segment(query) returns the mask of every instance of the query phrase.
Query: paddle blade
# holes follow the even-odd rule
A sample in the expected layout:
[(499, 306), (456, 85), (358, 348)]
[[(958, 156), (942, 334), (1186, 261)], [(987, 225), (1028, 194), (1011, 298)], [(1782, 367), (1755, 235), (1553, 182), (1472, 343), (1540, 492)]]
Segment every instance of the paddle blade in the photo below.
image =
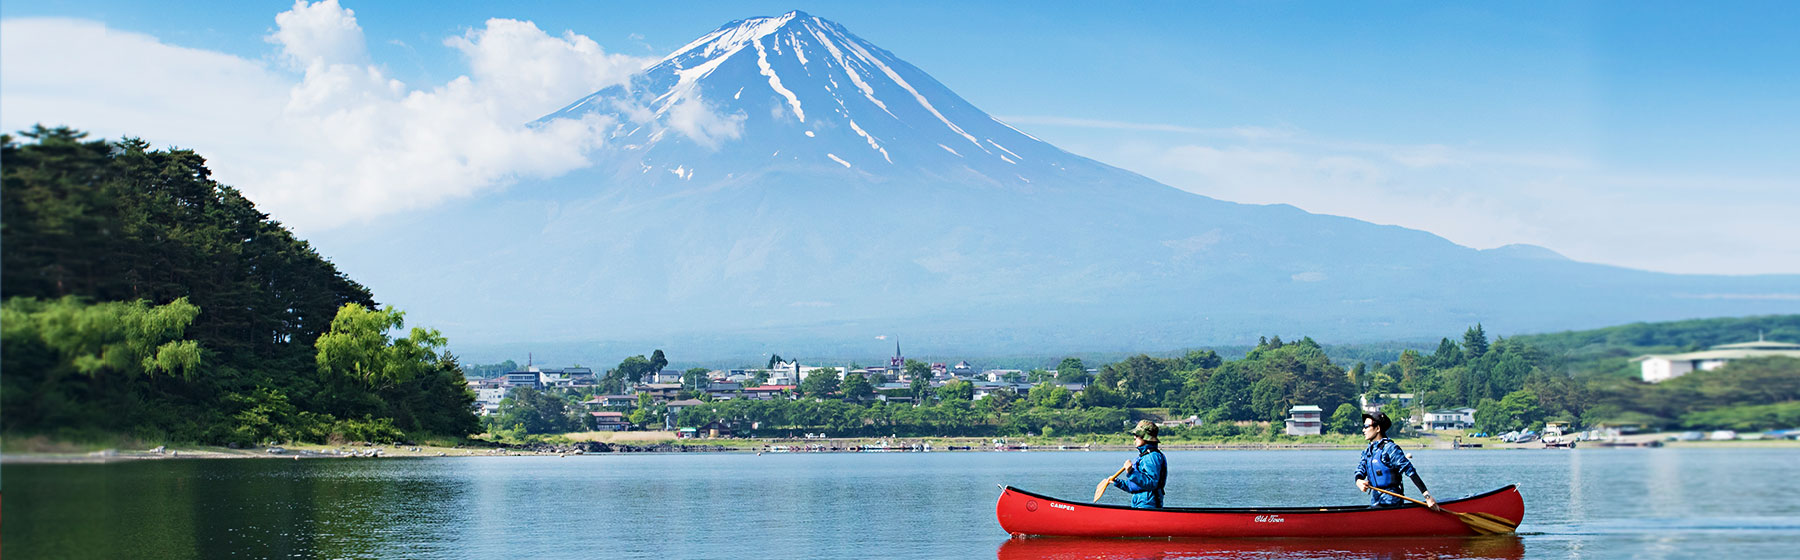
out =
[(1508, 519), (1493, 514), (1482, 512), (1472, 512), (1468, 514), (1477, 516), (1514, 529), (1518, 526), (1518, 523)]
[(1097, 503), (1104, 493), (1107, 488), (1116, 478), (1124, 473), (1130, 468), (1131, 464), (1126, 464), (1112, 475), (1101, 481), (1097, 487), (1093, 498), (1093, 502)]
[(1500, 523), (1488, 518), (1473, 514), (1456, 513), (1457, 517), (1466, 525), (1480, 535), (1496, 535), (1512, 533), (1515, 529), (1513, 525)]

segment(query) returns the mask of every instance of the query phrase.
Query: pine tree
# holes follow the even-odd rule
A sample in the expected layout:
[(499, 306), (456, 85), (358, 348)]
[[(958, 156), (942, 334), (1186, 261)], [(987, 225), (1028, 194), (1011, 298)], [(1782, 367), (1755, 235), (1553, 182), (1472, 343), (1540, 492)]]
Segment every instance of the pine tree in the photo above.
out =
[(1480, 323), (1468, 329), (1464, 335), (1464, 342), (1463, 347), (1469, 360), (1477, 359), (1486, 353), (1489, 347), (1488, 339)]

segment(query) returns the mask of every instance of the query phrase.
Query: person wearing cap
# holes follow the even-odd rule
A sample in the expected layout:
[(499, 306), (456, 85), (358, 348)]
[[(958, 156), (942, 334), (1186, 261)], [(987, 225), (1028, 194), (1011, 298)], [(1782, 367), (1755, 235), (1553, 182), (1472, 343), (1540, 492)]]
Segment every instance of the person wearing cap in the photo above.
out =
[(1369, 488), (1380, 488), (1396, 494), (1404, 494), (1401, 475), (1409, 477), (1422, 494), (1428, 507), (1437, 508), (1436, 502), (1402, 449), (1386, 436), (1392, 422), (1384, 412), (1363, 413), (1363, 436), (1370, 442), (1363, 452), (1355, 473), (1356, 484), (1359, 491), (1371, 493), (1371, 507), (1389, 507), (1403, 505), (1403, 499), (1379, 492), (1373, 492)]
[(1132, 493), (1132, 508), (1162, 508), (1167, 471), (1165, 458), (1158, 448), (1157, 425), (1149, 420), (1141, 420), (1129, 433), (1133, 436), (1138, 452), (1137, 460), (1125, 462), (1126, 472), (1114, 478), (1113, 485), (1122, 490)]

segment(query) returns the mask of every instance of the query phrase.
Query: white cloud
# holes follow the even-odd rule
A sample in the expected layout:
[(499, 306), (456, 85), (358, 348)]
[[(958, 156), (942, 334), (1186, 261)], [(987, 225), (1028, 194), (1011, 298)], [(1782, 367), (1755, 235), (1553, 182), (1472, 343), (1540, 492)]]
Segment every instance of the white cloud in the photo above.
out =
[(302, 69), (311, 64), (361, 64), (367, 62), (367, 53), (362, 30), (355, 20), (353, 11), (340, 7), (336, 0), (326, 0), (310, 5), (303, 0), (296, 0), (291, 10), (276, 15), (277, 31), (265, 39), (281, 46), (284, 59), (295, 68)]
[(588, 165), (588, 155), (601, 145), (609, 123), (598, 116), (529, 126), (525, 123), (587, 93), (621, 82), (649, 59), (608, 54), (589, 38), (570, 32), (554, 38), (528, 22), (494, 19), (444, 43), (467, 56), (471, 73), (431, 88), (408, 87), (368, 60), (365, 38), (353, 12), (327, 0), (316, 3), (296, 2), (293, 8), (276, 16), (277, 27), (266, 39), (275, 45), (284, 68), (225, 54), (170, 45), (146, 35), (112, 30), (97, 22), (61, 19), (8, 19), (0, 23), (0, 127), (15, 131), (36, 123), (69, 125), (102, 137), (139, 136), (155, 144), (195, 149), (208, 158), (218, 180), (237, 187), (275, 218), (302, 230), (334, 227), (497, 188), (521, 178), (551, 177)]
[(593, 39), (567, 31), (559, 38), (548, 35), (531, 22), (505, 19), (489, 19), (484, 28), (468, 30), (461, 36), (447, 38), (443, 43), (464, 53), (469, 60), (472, 78), (485, 98), (507, 100), (503, 108), (520, 120), (529, 120), (553, 111), (604, 86), (622, 82), (622, 78), (643, 68), (652, 59), (607, 53)]
[(739, 138), (742, 131), (742, 124), (747, 118), (744, 114), (721, 115), (696, 98), (684, 98), (671, 108), (665, 120), (668, 126), (706, 147), (716, 148), (722, 140)]
[(123, 134), (146, 135), (155, 130), (160, 136), (146, 139), (163, 144), (181, 138), (180, 146), (193, 147), (203, 138), (260, 137), (276, 118), (286, 83), (254, 62), (213, 52), (166, 46), (147, 36), (113, 31), (95, 22), (61, 19), (9, 20), (0, 21), (0, 126), (11, 132), (37, 124), (74, 126), (98, 136), (116, 138)]

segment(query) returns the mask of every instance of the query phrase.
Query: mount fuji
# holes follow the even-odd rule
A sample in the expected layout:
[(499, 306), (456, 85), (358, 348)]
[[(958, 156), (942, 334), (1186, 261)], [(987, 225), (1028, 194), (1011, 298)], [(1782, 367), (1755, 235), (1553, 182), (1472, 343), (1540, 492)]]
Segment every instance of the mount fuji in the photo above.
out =
[(1480, 252), (1425, 232), (1306, 212), (1287, 205), (1245, 205), (1195, 195), (1059, 149), (990, 116), (914, 66), (823, 18), (793, 13), (731, 22), (686, 45), (621, 84), (586, 96), (539, 120), (598, 119), (608, 132), (590, 167), (561, 177), (410, 214), (355, 231), (330, 231), (314, 239), (341, 267), (419, 323), (443, 329), (463, 356), (476, 360), (509, 358), (531, 351), (554, 360), (606, 363), (656, 344), (692, 359), (738, 357), (768, 352), (841, 356), (880, 352), (875, 335), (897, 335), (931, 354), (1009, 354), (1164, 349), (1254, 341), (1259, 334), (1305, 335), (1336, 342), (1432, 338), (1453, 334), (1479, 321), (1504, 334), (1689, 317), (1800, 312), (1800, 277), (1670, 275), (1575, 262), (1542, 248), (1515, 246)]

